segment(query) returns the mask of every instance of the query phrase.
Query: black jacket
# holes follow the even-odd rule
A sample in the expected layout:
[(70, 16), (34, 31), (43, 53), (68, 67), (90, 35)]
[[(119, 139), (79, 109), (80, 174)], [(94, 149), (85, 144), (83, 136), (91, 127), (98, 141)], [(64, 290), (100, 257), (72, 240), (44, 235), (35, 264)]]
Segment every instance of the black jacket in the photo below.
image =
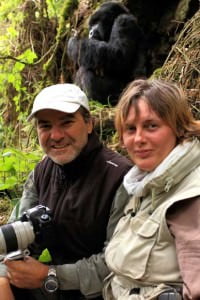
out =
[(52, 257), (55, 264), (73, 263), (84, 257), (87, 258), (92, 255), (101, 252), (106, 238), (106, 231), (112, 202), (117, 189), (121, 183), (124, 176), (132, 165), (126, 158), (111, 150), (102, 145), (94, 132), (89, 137), (88, 143), (78, 158), (68, 164), (61, 166), (55, 163), (48, 156), (36, 166), (34, 179), (39, 199), (39, 203), (49, 207), (53, 212), (53, 219), (56, 230), (56, 239), (51, 250)]

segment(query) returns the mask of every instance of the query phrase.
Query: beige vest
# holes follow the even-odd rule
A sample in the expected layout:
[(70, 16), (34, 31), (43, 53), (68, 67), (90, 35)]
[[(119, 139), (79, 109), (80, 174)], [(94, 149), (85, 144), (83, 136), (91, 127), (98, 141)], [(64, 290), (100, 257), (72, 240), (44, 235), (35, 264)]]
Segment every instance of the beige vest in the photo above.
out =
[[(166, 221), (166, 211), (172, 204), (178, 201), (188, 199), (200, 195), (200, 166), (189, 175), (180, 183), (167, 192), (156, 193), (156, 190), (152, 191), (152, 195), (138, 203), (138, 199), (132, 198), (126, 208), (126, 212), (132, 209), (136, 214), (134, 217), (129, 213), (122, 218), (116, 228), (113, 237), (107, 247), (105, 254), (106, 262), (109, 268), (113, 271), (115, 275), (110, 275), (110, 278), (106, 280), (106, 287), (104, 291), (104, 299), (153, 299), (163, 290), (165, 290), (167, 285), (181, 285), (182, 281), (179, 270), (176, 254), (174, 241), (172, 236), (169, 231)], [(141, 289), (143, 296), (129, 296), (130, 289), (135, 287), (146, 287)], [(154, 207), (152, 207), (152, 196), (154, 199), (153, 203)], [(114, 295), (112, 294), (114, 289)]]

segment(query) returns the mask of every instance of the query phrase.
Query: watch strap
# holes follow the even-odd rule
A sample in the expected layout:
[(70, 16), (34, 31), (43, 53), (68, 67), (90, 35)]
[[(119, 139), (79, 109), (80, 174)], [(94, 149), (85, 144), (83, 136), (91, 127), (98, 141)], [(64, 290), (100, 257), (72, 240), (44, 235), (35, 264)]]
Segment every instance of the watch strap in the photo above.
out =
[(49, 266), (48, 274), (43, 283), (44, 290), (49, 293), (54, 293), (59, 288), (59, 284), (58, 279), (56, 275), (56, 267), (52, 265)]
[(55, 276), (56, 277), (57, 276), (56, 269), (54, 265), (50, 265), (49, 268), (47, 277), (48, 276)]

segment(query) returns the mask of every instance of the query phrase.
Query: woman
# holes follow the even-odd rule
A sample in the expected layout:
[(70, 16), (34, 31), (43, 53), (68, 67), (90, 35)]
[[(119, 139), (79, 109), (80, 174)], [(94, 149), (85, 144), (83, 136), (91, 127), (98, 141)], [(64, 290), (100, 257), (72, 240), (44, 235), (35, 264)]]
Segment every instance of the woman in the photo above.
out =
[(135, 165), (127, 174), (120, 189), (120, 197), (128, 193), (131, 197), (125, 209), (125, 214), (119, 222), (112, 238), (106, 249), (105, 257), (111, 273), (105, 281), (104, 298), (125, 300), (134, 299), (159, 299), (182, 299), (200, 299), (200, 286), (199, 282), (200, 272), (200, 145), (198, 138), (200, 134), (200, 122), (193, 118), (182, 90), (174, 84), (158, 80), (135, 80), (125, 90), (117, 106), (115, 123), (122, 146), (126, 148), (129, 155)]

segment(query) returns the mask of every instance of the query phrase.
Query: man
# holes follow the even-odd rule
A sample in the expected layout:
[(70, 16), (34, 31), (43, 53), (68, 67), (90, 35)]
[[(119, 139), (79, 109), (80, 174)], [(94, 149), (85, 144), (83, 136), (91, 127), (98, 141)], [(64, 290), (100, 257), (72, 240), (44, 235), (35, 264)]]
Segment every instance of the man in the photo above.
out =
[[(8, 279), (12, 285), (16, 299), (69, 299), (101, 299), (102, 281), (108, 273), (104, 260), (103, 248), (106, 240), (109, 240), (117, 221), (123, 212), (123, 201), (116, 207), (111, 207), (116, 192), (124, 176), (131, 167), (131, 163), (124, 157), (110, 150), (102, 145), (94, 131), (92, 119), (89, 110), (88, 100), (85, 94), (74, 84), (58, 84), (43, 89), (35, 99), (29, 119), (35, 119), (39, 142), (46, 156), (36, 167), (27, 180), (18, 209), (20, 216), (26, 210), (39, 204), (46, 206), (52, 211), (54, 228), (56, 233), (56, 238), (52, 237), (52, 244), (48, 249), (52, 258), (51, 266), (40, 262), (32, 257), (28, 257), (24, 260), (18, 261), (5, 261)], [(9, 221), (14, 221), (17, 217), (15, 208)]]

